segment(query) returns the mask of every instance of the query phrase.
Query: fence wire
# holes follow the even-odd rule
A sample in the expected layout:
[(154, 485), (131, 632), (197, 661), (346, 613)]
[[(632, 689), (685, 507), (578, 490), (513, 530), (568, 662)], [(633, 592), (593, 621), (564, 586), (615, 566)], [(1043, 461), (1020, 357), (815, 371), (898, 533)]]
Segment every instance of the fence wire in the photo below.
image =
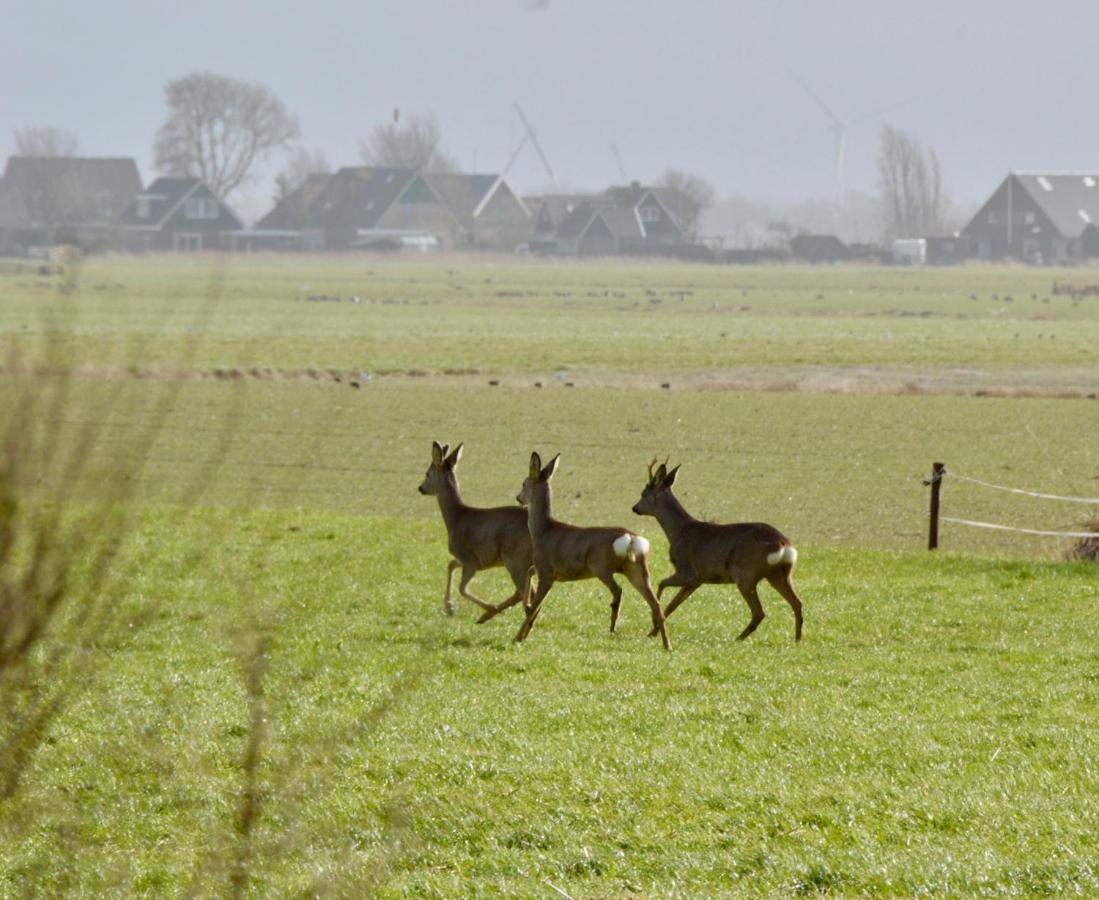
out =
[[(995, 523), (943, 516), (940, 520), (945, 523), (1037, 536), (1048, 537), (1086, 539), (1099, 537), (1099, 531), (1059, 531), (1023, 528)], [(957, 473), (944, 468), (938, 478), (949, 477), (990, 489), (1042, 499), (1099, 506), (1099, 498), (1086, 498), (1053, 494), (1000, 485)]]
[(1037, 498), (1099, 506), (1099, 498), (1088, 498), (1051, 494), (1004, 486), (991, 483), (975, 478), (959, 474), (947, 469), (943, 474), (955, 479), (979, 485), (988, 488)]

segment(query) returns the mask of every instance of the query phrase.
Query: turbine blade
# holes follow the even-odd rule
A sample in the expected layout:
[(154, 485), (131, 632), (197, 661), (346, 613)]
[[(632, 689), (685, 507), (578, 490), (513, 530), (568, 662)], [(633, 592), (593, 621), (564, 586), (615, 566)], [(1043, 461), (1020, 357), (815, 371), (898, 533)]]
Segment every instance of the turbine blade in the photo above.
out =
[(825, 102), (799, 75), (792, 73), (792, 76), (798, 83), (805, 92), (818, 106), (832, 122), (833, 126), (839, 128), (845, 127), (847, 123), (838, 116)]

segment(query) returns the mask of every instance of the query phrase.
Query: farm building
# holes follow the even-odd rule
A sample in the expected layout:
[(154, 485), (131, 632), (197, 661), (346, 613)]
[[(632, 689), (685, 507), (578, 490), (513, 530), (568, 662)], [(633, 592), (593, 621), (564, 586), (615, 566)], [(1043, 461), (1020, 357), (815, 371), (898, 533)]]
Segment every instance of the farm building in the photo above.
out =
[(982, 259), (1013, 258), (1036, 262), (1056, 262), (1089, 254), (1085, 233), (1093, 223), (1099, 226), (1099, 174), (1033, 173), (1013, 173), (1009, 174), (968, 224), (961, 230), (961, 235), (972, 240), (977, 256)]
[(818, 263), (833, 263), (846, 261), (851, 258), (851, 252), (847, 245), (836, 236), (831, 234), (798, 234), (789, 241), (792, 256), (799, 262)]
[(530, 235), (530, 248), (537, 252), (579, 256), (604, 255), (673, 255), (684, 252), (688, 245), (680, 225), (660, 195), (662, 191), (634, 182), (627, 186), (614, 186), (599, 194), (547, 195), (540, 200)]
[(244, 227), (235, 212), (215, 195), (200, 179), (188, 177), (162, 177), (153, 182), (146, 190), (134, 198), (122, 215), (122, 247), (133, 252), (222, 250), (231, 247), (231, 235)]
[(7, 188), (0, 180), (0, 256), (17, 256), (25, 253), (25, 246), (21, 241), (22, 236), (33, 225), (21, 193), (15, 189)]
[(503, 178), (497, 175), (435, 174), (395, 168), (346, 167), (333, 174), (313, 175), (255, 224), (254, 235), (299, 232), (301, 249), (324, 250), (417, 248), (422, 249), (511, 249), (525, 236), (530, 220), (528, 211)]
[(88, 250), (105, 249), (116, 244), (122, 212), (141, 189), (142, 184), (135, 161), (127, 158), (58, 157), (13, 156), (8, 159), (0, 187), (0, 238), (9, 252), (24, 252), (31, 246), (46, 246), (56, 243), (74, 243)]
[(530, 212), (502, 176), (487, 174), (429, 173), (425, 176), (437, 195), (454, 215), (462, 231), (462, 245), (474, 249), (493, 249), (511, 251), (526, 238), (531, 224)]

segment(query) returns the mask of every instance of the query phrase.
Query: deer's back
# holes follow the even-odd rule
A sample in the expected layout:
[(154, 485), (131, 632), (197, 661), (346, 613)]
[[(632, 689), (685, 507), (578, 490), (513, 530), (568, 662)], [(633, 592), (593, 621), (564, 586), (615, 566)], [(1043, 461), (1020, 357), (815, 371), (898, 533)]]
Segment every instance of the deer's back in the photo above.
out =
[(632, 533), (627, 529), (614, 527), (580, 527), (552, 520), (534, 545), (535, 566), (552, 569), (556, 580), (565, 581), (594, 577), (596, 573), (619, 571), (623, 561), (614, 550), (614, 542), (623, 535)]
[(702, 582), (735, 582), (742, 573), (755, 573), (760, 577), (771, 568), (766, 561), (766, 555), (790, 543), (785, 536), (771, 525), (756, 522), (728, 524), (698, 522), (692, 525), (679, 540), (671, 544), (671, 558), (676, 568), (692, 572)]

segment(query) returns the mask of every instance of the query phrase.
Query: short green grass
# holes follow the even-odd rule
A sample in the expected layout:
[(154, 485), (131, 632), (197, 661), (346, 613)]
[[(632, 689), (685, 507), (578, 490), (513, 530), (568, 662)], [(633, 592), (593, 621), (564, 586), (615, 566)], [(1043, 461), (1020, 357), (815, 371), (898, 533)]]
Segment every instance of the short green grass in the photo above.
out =
[[(1095, 893), (1099, 888), (1095, 758), (1099, 669), (1093, 566), (807, 548), (797, 578), (807, 609), (806, 640), (794, 645), (790, 613), (775, 594), (763, 596), (769, 616), (749, 643), (734, 641), (748, 611), (727, 587), (703, 589), (669, 620), (673, 654), (649, 638), (641, 599), (628, 594), (617, 636), (609, 634), (607, 597), (590, 583), (558, 587), (528, 642), (512, 645), (517, 615), (477, 626), (467, 605), (451, 620), (441, 614), (444, 555), (436, 522), (298, 511), (149, 513), (135, 537), (140, 571), (117, 632), (106, 637), (96, 689), (78, 695), (39, 754), (27, 788), (4, 814), (27, 825), (0, 848), (0, 889), (8, 894), (174, 893), (188, 885), (216, 891), (211, 855), (230, 840), (237, 763), (248, 724), (237, 664), (225, 637), (260, 615), (274, 636), (267, 687), (269, 734), (253, 884), (257, 894), (357, 893), (356, 887), (380, 877), (383, 896), (551, 896), (550, 883), (576, 897), (838, 894), (858, 895)], [(198, 569), (179, 565), (212, 529), (219, 547)], [(131, 631), (126, 621), (152, 599), (159, 600), (155, 620)], [(503, 595), (503, 579), (482, 575), (487, 595)]]
[[(116, 565), (126, 584), (111, 630), (93, 641), (94, 678), (80, 677), (15, 798), (0, 802), (0, 895), (201, 895), (225, 893), (250, 720), (243, 667), (249, 635), (270, 635), (258, 818), (248, 891), (256, 895), (553, 896), (1031, 895), (1098, 892), (1095, 752), (1098, 672), (1095, 564), (1060, 562), (1067, 543), (944, 528), (945, 553), (924, 552), (930, 462), (991, 481), (1063, 494), (1099, 496), (1099, 405), (1093, 400), (629, 388), (609, 386), (608, 373), (688, 379), (711, 371), (910, 365), (931, 373), (983, 369), (1025, 386), (1029, 372), (1098, 374), (1099, 303), (1047, 297), (1052, 280), (1089, 281), (1088, 270), (895, 270), (247, 260), (93, 261), (68, 295), (53, 278), (0, 281), (0, 334), (12, 337), (25, 365), (88, 366), (36, 426), (62, 450), (94, 435), (82, 472), (128, 476), (137, 522)], [(630, 513), (653, 455), (684, 463), (678, 489), (690, 510), (720, 520), (767, 519), (789, 533), (801, 551), (796, 580), (806, 606), (806, 640), (795, 646), (787, 605), (764, 588), (767, 618), (749, 642), (735, 642), (748, 610), (730, 588), (703, 588), (669, 620), (672, 654), (646, 637), (647, 611), (628, 591), (618, 635), (610, 635), (606, 592), (591, 583), (556, 586), (529, 641), (516, 647), (517, 613), (477, 626), (468, 604), (452, 619), (441, 614), (447, 551), (434, 499), (417, 495), (432, 439), (467, 443), (459, 474), (472, 503), (511, 502), (532, 449), (564, 455), (555, 483), (558, 514), (573, 522), (626, 524), (652, 539), (654, 579), (670, 571), (657, 523)], [(1035, 527), (1072, 528), (1088, 512), (946, 481), (945, 513)], [(23, 501), (94, 500), (98, 486), (63, 478), (47, 464)], [(27, 383), (47, 393), (57, 374), (0, 374), (0, 413)], [(493, 600), (509, 590), (496, 571), (479, 576), (474, 588)], [(258, 378), (189, 379), (217, 369), (258, 369)], [(358, 370), (425, 375), (348, 381)], [(341, 380), (296, 375), (308, 368), (340, 370)], [(322, 293), (364, 302), (308, 302)]]
[[(923, 271), (849, 268), (752, 268), (705, 266), (453, 263), (414, 264), (373, 261), (254, 262), (245, 258), (226, 261), (93, 260), (79, 275), (75, 294), (58, 294), (60, 280), (3, 275), (0, 333), (34, 334), (49, 326), (49, 310), (64, 320), (66, 360), (104, 366), (130, 359), (139, 340), (147, 360), (171, 366), (197, 329), (206, 334), (193, 363), (203, 368), (245, 365), (295, 370), (332, 367), (380, 372), (543, 372), (548, 371), (677, 373), (799, 366), (965, 366), (1002, 370), (1094, 367), (1099, 361), (1099, 300), (1051, 296), (1054, 281), (1087, 282), (1080, 270), (966, 268)], [(309, 302), (310, 297), (338, 298), (338, 302)]]

